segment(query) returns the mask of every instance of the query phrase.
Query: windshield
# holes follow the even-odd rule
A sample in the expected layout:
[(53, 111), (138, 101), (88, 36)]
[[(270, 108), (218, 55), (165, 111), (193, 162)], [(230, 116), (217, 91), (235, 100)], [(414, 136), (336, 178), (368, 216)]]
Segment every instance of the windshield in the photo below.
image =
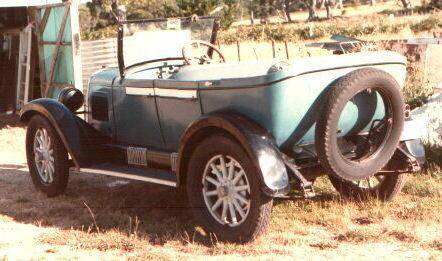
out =
[(164, 19), (150, 20), (128, 21), (123, 24), (123, 50), (124, 67), (127, 68), (134, 65), (148, 61), (169, 58), (175, 58), (182, 57), (181, 48), (192, 40), (201, 40), (209, 42), (214, 41), (214, 27), (215, 19), (211, 17), (206, 17), (202, 18), (182, 18)]

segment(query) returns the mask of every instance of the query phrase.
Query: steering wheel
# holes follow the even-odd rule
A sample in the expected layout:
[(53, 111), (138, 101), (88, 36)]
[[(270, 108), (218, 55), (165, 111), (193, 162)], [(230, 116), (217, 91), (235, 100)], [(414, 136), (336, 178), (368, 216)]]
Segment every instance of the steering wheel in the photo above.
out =
[[(216, 63), (225, 63), (225, 57), (217, 47), (210, 43), (205, 41), (197, 40), (193, 40), (183, 46), (182, 51), (182, 55), (186, 65), (192, 65), (211, 64)], [(213, 51), (220, 57), (217, 59), (213, 59)]]

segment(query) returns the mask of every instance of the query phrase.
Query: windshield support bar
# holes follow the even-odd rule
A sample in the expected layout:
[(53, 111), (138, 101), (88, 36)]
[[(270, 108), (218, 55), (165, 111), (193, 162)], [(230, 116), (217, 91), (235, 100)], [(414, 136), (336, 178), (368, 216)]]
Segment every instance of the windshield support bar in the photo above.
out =
[[(124, 26), (128, 24), (135, 23), (158, 22), (164, 21), (168, 21), (168, 19), (187, 19), (193, 21), (193, 19), (208, 19), (213, 18), (214, 20), (211, 37), (209, 42), (214, 45), (216, 44), (217, 35), (220, 25), (219, 17), (205, 16), (197, 17), (198, 18), (193, 17), (175, 18), (166, 18), (150, 19), (128, 20), (117, 20), (118, 26), (117, 42), (118, 48), (117, 47), (118, 55), (117, 53), (118, 62), (120, 77), (123, 78), (127, 69), (135, 67), (149, 62), (154, 62), (158, 60), (147, 61), (139, 63), (132, 65), (127, 68), (125, 67), (124, 56), (123, 42), (124, 36)], [(209, 48), (208, 53), (209, 57), (212, 57), (213, 53), (213, 49)], [(177, 58), (165, 58), (170, 60), (174, 60)]]

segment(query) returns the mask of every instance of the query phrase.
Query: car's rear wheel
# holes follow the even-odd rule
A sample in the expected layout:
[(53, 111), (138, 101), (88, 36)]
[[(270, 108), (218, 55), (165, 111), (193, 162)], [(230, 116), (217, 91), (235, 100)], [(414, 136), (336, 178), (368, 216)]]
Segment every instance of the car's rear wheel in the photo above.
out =
[(371, 198), (376, 198), (385, 201), (389, 201), (394, 199), (400, 192), (405, 183), (406, 179), (406, 174), (394, 173), (387, 174), (377, 174), (373, 176), (363, 180), (355, 181), (347, 181), (334, 176), (328, 176), (334, 188), (339, 192), (342, 197), (349, 199), (361, 200), (365, 200)]
[(27, 160), (32, 180), (36, 188), (51, 197), (63, 194), (67, 186), (69, 173), (69, 167), (68, 154), (60, 138), (48, 120), (39, 115), (35, 115), (30, 119), (28, 126), (26, 138), (26, 144)]
[(237, 242), (245, 242), (253, 240), (265, 231), (269, 223), (273, 200), (261, 192), (259, 184), (258, 173), (242, 147), (233, 140), (222, 135), (216, 135), (203, 140), (196, 148), (190, 159), (187, 177), (187, 190), (190, 204), (197, 220), (208, 232), (214, 234), (218, 240)]

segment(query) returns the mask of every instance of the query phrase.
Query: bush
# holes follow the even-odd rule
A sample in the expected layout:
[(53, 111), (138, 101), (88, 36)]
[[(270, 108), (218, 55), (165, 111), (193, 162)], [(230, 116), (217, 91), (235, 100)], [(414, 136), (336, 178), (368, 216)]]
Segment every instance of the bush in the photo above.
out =
[(287, 41), (312, 40), (329, 37), (333, 35), (342, 35), (352, 37), (359, 37), (368, 35), (385, 34), (395, 34), (408, 27), (408, 23), (401, 21), (394, 23), (387, 21), (381, 17), (377, 17), (373, 22), (368, 23), (363, 20), (354, 22), (346, 23), (342, 21), (338, 21), (323, 23), (309, 23), (287, 24), (273, 24), (265, 25), (241, 26), (222, 31), (219, 39), (220, 43), (231, 44), (237, 41), (267, 41), (271, 40), (278, 41)]
[(221, 27), (225, 29), (229, 27), (233, 22), (237, 20), (239, 12), (239, 4), (238, 0), (225, 0), (221, 1), (217, 0), (200, 1), (188, 0), (182, 0), (164, 4), (164, 10), (168, 17), (188, 17), (194, 15), (203, 16), (212, 15), (216, 15), (220, 16)]
[(430, 145), (426, 144), (425, 147), (426, 160), (426, 164), (427, 168), (436, 167), (434, 166), (441, 167), (442, 167), (442, 147), (440, 146)]
[(441, 28), (442, 28), (442, 21), (441, 17), (435, 16), (431, 16), (415, 24), (411, 25), (410, 29), (411, 28), (414, 32), (426, 31), (435, 30)]
[(430, 82), (426, 76), (424, 70), (422, 70), (421, 65), (413, 62), (408, 58), (407, 77), (403, 91), (405, 100), (410, 106), (413, 109), (421, 106), (427, 102), (429, 97), (434, 93), (434, 86)]

